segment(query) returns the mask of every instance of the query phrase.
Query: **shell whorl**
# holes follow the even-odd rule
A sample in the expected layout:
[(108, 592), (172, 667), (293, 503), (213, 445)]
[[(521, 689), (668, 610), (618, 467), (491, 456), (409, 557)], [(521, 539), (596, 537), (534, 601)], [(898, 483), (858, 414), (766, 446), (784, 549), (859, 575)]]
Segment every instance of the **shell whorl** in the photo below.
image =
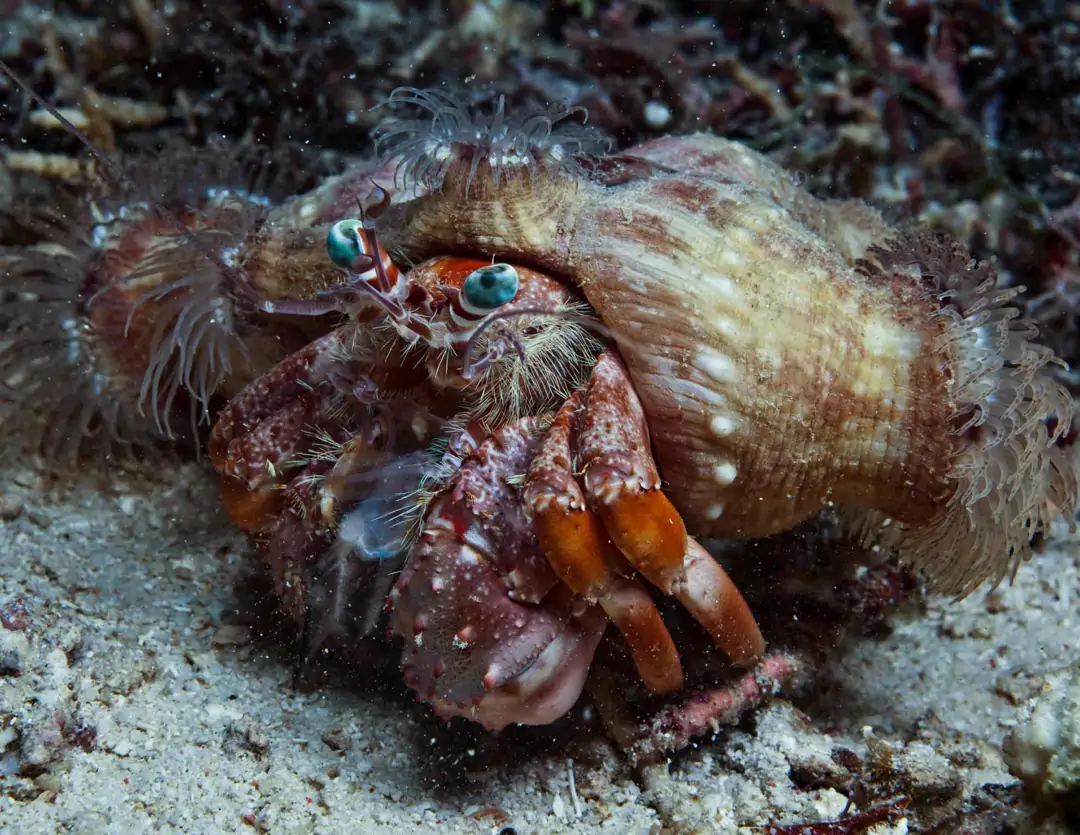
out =
[(1010, 303), (1015, 292), (995, 289), (988, 269), (972, 267), (957, 253), (889, 228), (875, 211), (854, 202), (818, 201), (801, 189), (783, 169), (739, 144), (702, 134), (669, 138), (567, 170), (472, 180), (450, 167), (440, 189), (405, 205), (391, 228), (403, 250), (472, 252), (536, 265), (574, 280), (616, 339), (646, 410), (659, 466), (671, 498), (697, 536), (758, 537), (786, 530), (832, 502), (866, 538), (884, 542), (927, 571), (931, 588), (964, 594), (988, 578), (999, 580), (1030, 554), (1030, 541), (1059, 511), (1071, 515), (1076, 503), (1076, 473), (1057, 441), (1071, 423), (1072, 399), (1051, 380), (1044, 366), (1054, 358)]

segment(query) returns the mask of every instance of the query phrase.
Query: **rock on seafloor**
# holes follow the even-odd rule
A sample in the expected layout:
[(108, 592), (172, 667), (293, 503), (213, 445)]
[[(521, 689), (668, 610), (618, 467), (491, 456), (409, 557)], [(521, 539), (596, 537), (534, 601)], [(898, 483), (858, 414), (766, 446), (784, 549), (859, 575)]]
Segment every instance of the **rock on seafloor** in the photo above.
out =
[(1037, 797), (1052, 806), (1063, 805), (1074, 815), (1080, 814), (1080, 665), (1075, 664), (1070, 667), (1055, 671), (1045, 676), (1038, 694), (1029, 699), (1022, 712), (1017, 726), (1005, 740), (1004, 749), (1009, 765)]

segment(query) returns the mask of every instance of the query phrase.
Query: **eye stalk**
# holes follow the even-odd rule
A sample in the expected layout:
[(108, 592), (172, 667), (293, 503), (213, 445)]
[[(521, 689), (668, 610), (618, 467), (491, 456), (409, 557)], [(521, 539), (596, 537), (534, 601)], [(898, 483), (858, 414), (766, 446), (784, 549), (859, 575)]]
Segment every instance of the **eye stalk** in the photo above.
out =
[(463, 301), (472, 312), (483, 313), (493, 310), (511, 301), (519, 290), (519, 275), (513, 266), (503, 263), (483, 267), (474, 271), (465, 279), (463, 287)]
[(362, 235), (363, 225), (361, 220), (352, 218), (339, 221), (332, 226), (327, 236), (326, 244), (328, 255), (334, 264), (345, 269), (350, 269), (359, 257), (367, 255)]

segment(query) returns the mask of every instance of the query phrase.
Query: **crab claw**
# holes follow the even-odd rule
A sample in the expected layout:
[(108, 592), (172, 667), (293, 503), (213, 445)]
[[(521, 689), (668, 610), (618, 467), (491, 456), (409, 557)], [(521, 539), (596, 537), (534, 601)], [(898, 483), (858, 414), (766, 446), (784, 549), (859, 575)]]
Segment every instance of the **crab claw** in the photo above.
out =
[(588, 383), (585, 406), (578, 430), (578, 450), (584, 476), (584, 490), (590, 504), (602, 519), (611, 538), (633, 566), (654, 585), (670, 594), (675, 585), (685, 581), (684, 557), (687, 546), (687, 534), (681, 516), (661, 490), (661, 481), (653, 460), (644, 413), (621, 360), (612, 352), (606, 350), (599, 358)]
[(247, 480), (249, 466), (254, 457), (248, 450), (258, 450), (260, 463), (270, 459), (272, 435), (269, 420), (281, 421), (280, 411), (293, 405), (306, 394), (311, 392), (320, 373), (315, 366), (320, 359), (340, 350), (344, 331), (338, 330), (312, 342), (299, 351), (287, 357), (245, 389), (228, 403), (219, 415), (208, 445), (211, 462), (221, 473)]
[(607, 621), (597, 609), (583, 605), (558, 579), (541, 550), (513, 476), (524, 471), (540, 444), (541, 420), (529, 417), (501, 427), (464, 460), (449, 487), (433, 500), (426, 513), (424, 531), (410, 552), (407, 564), (389, 598), (392, 631), (405, 639), (402, 667), (407, 684), (442, 715), (463, 715), (494, 731), (512, 723), (545, 725), (565, 713), (577, 699)]
[(524, 492), (525, 501), (531, 512), (541, 547), (559, 578), (575, 593), (599, 605), (622, 633), (640, 674), (647, 687), (658, 693), (674, 692), (682, 686), (682, 671), (678, 652), (647, 590), (630, 572), (599, 517), (588, 508), (572, 470), (570, 444), (573, 422), (582, 405), (581, 393), (577, 393), (568, 399), (554, 419), (543, 445), (530, 466)]
[(602, 353), (588, 384), (584, 410), (579, 419), (577, 446), (585, 499), (603, 520), (608, 533), (630, 564), (662, 591), (677, 598), (736, 665), (751, 664), (763, 655), (765, 642), (746, 603), (725, 572), (700, 545), (688, 537), (680, 515), (661, 490), (661, 481), (653, 459), (645, 416), (623, 362), (612, 352)]
[(223, 507), (237, 526), (243, 531), (250, 534), (262, 533), (272, 527), (285, 506), (284, 494), (277, 484), (253, 490), (248, 488), (241, 480), (227, 476), (221, 476), (221, 496)]
[(231, 400), (222, 411), (212, 431), (208, 446), (211, 462), (221, 475), (222, 502), (229, 515), (240, 528), (249, 533), (262, 533), (273, 527), (284, 508), (283, 480), (280, 476), (279, 465), (293, 457), (304, 438), (305, 429), (314, 419), (319, 400), (313, 396), (316, 362), (340, 346), (342, 335), (336, 330), (286, 358)]

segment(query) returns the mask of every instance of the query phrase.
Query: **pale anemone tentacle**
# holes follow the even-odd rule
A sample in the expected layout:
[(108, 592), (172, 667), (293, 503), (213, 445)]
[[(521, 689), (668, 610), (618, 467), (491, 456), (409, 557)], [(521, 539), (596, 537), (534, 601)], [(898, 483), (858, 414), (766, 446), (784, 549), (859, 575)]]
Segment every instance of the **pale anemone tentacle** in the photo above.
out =
[(465, 181), (466, 196), (478, 177), (485, 177), (480, 166), (485, 166), (497, 186), (509, 172), (524, 168), (535, 174), (533, 163), (538, 154), (544, 156), (548, 164), (554, 161), (571, 169), (582, 156), (607, 153), (612, 147), (611, 140), (586, 123), (575, 121), (575, 117), (587, 118), (587, 111), (581, 106), (557, 106), (547, 110), (506, 113), (505, 97), (500, 96), (493, 112), (487, 115), (463, 106), (454, 96), (442, 91), (404, 87), (395, 89), (388, 98), (376, 106), (411, 105), (431, 113), (431, 119), (394, 120), (376, 129), (376, 147), (380, 155), (400, 159), (396, 175), (400, 182), (416, 183), (438, 191), (463, 148), (469, 149), (468, 170)]
[(904, 557), (928, 573), (931, 588), (964, 596), (988, 578), (995, 584), (1014, 576), (1020, 565), (1031, 556), (1031, 537), (1048, 531), (1053, 520), (1077, 503), (1077, 474), (1075, 464), (1058, 444), (1072, 425), (1074, 405), (1070, 394), (1045, 371), (1050, 364), (1065, 365), (1049, 348), (1036, 342), (1039, 328), (1016, 308), (1008, 306), (1024, 288), (997, 286), (997, 276), (990, 264), (974, 262), (960, 246), (923, 234), (871, 252), (877, 262), (872, 271), (902, 271), (925, 283), (940, 300), (941, 310), (934, 316), (945, 324), (934, 345), (937, 352), (958, 358), (950, 392), (957, 453), (947, 477), (953, 487), (941, 515), (932, 526), (910, 526), (874, 512), (848, 514), (851, 526), (867, 544), (876, 541), (898, 549)]

